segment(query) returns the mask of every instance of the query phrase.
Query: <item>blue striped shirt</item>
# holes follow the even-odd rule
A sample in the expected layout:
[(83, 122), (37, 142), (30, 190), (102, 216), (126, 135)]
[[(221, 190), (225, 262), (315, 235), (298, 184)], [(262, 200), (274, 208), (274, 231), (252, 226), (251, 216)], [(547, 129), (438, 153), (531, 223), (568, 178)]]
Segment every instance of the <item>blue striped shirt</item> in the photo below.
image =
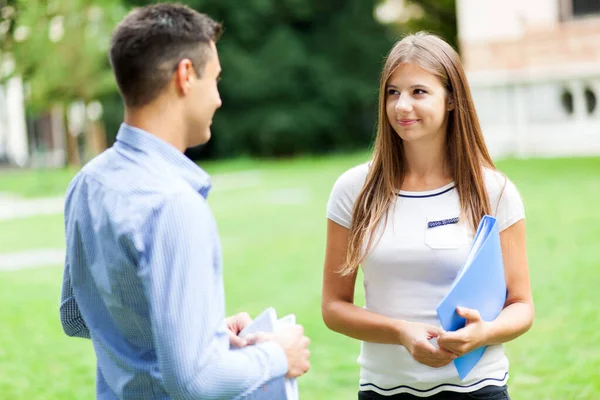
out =
[(63, 329), (70, 336), (91, 338), (97, 358), (97, 399), (239, 399), (269, 380), (283, 376), (287, 371), (287, 361), (283, 349), (275, 343), (265, 343), (240, 349), (231, 349), (226, 328), (220, 244), (216, 225), (206, 199), (211, 186), (209, 176), (174, 147), (149, 133), (123, 124), (119, 131), (115, 145), (87, 164), (72, 181), (67, 192), (65, 208), (65, 225), (67, 248), (60, 313)]

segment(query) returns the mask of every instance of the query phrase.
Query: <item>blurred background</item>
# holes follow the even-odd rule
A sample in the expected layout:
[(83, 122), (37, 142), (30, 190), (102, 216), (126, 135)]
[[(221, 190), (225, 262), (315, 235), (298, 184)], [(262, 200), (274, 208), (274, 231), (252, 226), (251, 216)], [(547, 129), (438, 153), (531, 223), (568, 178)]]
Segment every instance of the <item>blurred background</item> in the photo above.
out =
[[(440, 35), (460, 50), (488, 146), (500, 169), (516, 183), (525, 201), (528, 225), (528, 249), (537, 317), (532, 331), (506, 346), (511, 363), (510, 386), (512, 399), (600, 399), (600, 324), (598, 317), (600, 260), (600, 0), (244, 0), (190, 0), (182, 2), (224, 23), (225, 32), (218, 44), (223, 72), (220, 87), (223, 105), (214, 118), (212, 141), (185, 153), (212, 174), (214, 187), (209, 200), (216, 215), (222, 237), (228, 314), (247, 310), (253, 315), (272, 305), (282, 314), (294, 312), (312, 339), (312, 372), (299, 381), (302, 399), (356, 399), (359, 343), (327, 330), (320, 317), (321, 275), (325, 241), (325, 205), (335, 179), (345, 170), (368, 159), (375, 126), (378, 80), (384, 57), (395, 41), (407, 33), (425, 30)], [(113, 143), (124, 112), (109, 65), (107, 52), (113, 28), (131, 8), (151, 3), (141, 0), (0, 0), (0, 303), (0, 399), (94, 399), (95, 356), (89, 342), (65, 337), (61, 330), (58, 313), (64, 246), (62, 211), (65, 188), (81, 166)], [(362, 304), (362, 282), (357, 281), (357, 303)]]

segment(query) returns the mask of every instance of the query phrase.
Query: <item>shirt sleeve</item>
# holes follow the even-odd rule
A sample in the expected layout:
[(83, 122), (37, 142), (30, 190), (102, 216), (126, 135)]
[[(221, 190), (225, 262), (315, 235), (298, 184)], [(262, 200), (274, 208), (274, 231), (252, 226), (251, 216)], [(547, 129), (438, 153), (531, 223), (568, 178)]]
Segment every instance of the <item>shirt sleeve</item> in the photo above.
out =
[(501, 179), (499, 179), (502, 183), (498, 188), (496, 197), (496, 201), (491, 204), (493, 211), (495, 208), (495, 216), (498, 223), (499, 230), (503, 231), (517, 222), (525, 218), (524, 204), (517, 188), (508, 178), (501, 174)]
[(281, 377), (287, 373), (287, 360), (283, 349), (275, 343), (265, 343), (240, 349), (230, 349), (224, 317), (224, 304), (220, 266), (215, 266), (215, 256), (219, 259), (216, 232), (212, 215), (205, 201), (199, 201), (196, 194), (185, 194), (171, 197), (157, 210), (145, 232), (146, 239), (141, 258), (139, 275), (142, 280), (149, 304), (149, 311), (158, 364), (167, 393), (176, 399), (238, 399), (272, 379)]
[[(89, 330), (82, 316), (73, 291), (71, 275), (71, 266), (68, 262), (65, 256), (65, 262), (62, 285), (60, 306), (59, 308), (61, 324), (64, 332), (71, 337), (91, 338)], [(72, 190), (75, 180), (71, 182), (67, 191), (64, 213), (65, 217), (65, 235), (67, 235), (66, 229), (69, 212), (70, 199), (72, 195)]]
[(348, 229), (350, 229), (354, 204), (364, 184), (368, 170), (367, 164), (363, 164), (353, 168), (342, 174), (336, 181), (332, 189), (327, 205), (327, 218)]
[(67, 335), (71, 337), (78, 337), (90, 339), (90, 332), (80, 312), (78, 305), (74, 296), (71, 280), (70, 266), (66, 261), (65, 263), (61, 295), (60, 312), (60, 317), (62, 328)]

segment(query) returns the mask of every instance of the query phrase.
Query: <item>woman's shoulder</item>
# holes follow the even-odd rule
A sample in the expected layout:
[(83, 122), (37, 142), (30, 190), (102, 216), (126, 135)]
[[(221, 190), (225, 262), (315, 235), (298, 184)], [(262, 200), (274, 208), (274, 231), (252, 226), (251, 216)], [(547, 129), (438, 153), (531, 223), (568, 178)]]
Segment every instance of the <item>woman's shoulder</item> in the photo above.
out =
[(490, 203), (492, 214), (500, 219), (501, 230), (509, 226), (516, 221), (524, 217), (524, 207), (522, 198), (518, 190), (512, 181), (503, 173), (497, 170), (490, 168), (484, 168), (484, 177)]
[(498, 170), (493, 168), (488, 167), (484, 167), (484, 180), (489, 197), (497, 197), (505, 190), (507, 186), (514, 186), (510, 180), (505, 174)]
[(347, 170), (341, 174), (337, 180), (337, 182), (340, 182), (353, 185), (358, 183), (362, 186), (364, 183), (368, 174), (371, 162), (370, 161), (355, 166)]
[(340, 176), (335, 183), (331, 192), (327, 208), (327, 217), (333, 221), (349, 229), (351, 223), (353, 206), (365, 182), (369, 169), (369, 163), (363, 163), (347, 170)]
[(363, 187), (370, 168), (370, 162), (365, 162), (348, 169), (339, 176), (336, 181), (333, 188), (332, 195), (336, 197), (355, 198)]
[(371, 161), (368, 161), (361, 164), (355, 165), (354, 167), (350, 168), (345, 171), (340, 175), (339, 179), (358, 180), (365, 180), (369, 171), (370, 166), (371, 168)]

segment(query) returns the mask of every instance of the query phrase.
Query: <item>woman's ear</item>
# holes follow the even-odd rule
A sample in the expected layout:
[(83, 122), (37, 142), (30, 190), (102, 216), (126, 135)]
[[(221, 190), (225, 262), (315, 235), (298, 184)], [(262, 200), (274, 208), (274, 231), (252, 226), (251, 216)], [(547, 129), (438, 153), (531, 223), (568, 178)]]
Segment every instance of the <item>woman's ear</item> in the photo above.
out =
[(455, 109), (455, 105), (453, 96), (452, 94), (448, 94), (447, 99), (447, 112), (452, 111)]

